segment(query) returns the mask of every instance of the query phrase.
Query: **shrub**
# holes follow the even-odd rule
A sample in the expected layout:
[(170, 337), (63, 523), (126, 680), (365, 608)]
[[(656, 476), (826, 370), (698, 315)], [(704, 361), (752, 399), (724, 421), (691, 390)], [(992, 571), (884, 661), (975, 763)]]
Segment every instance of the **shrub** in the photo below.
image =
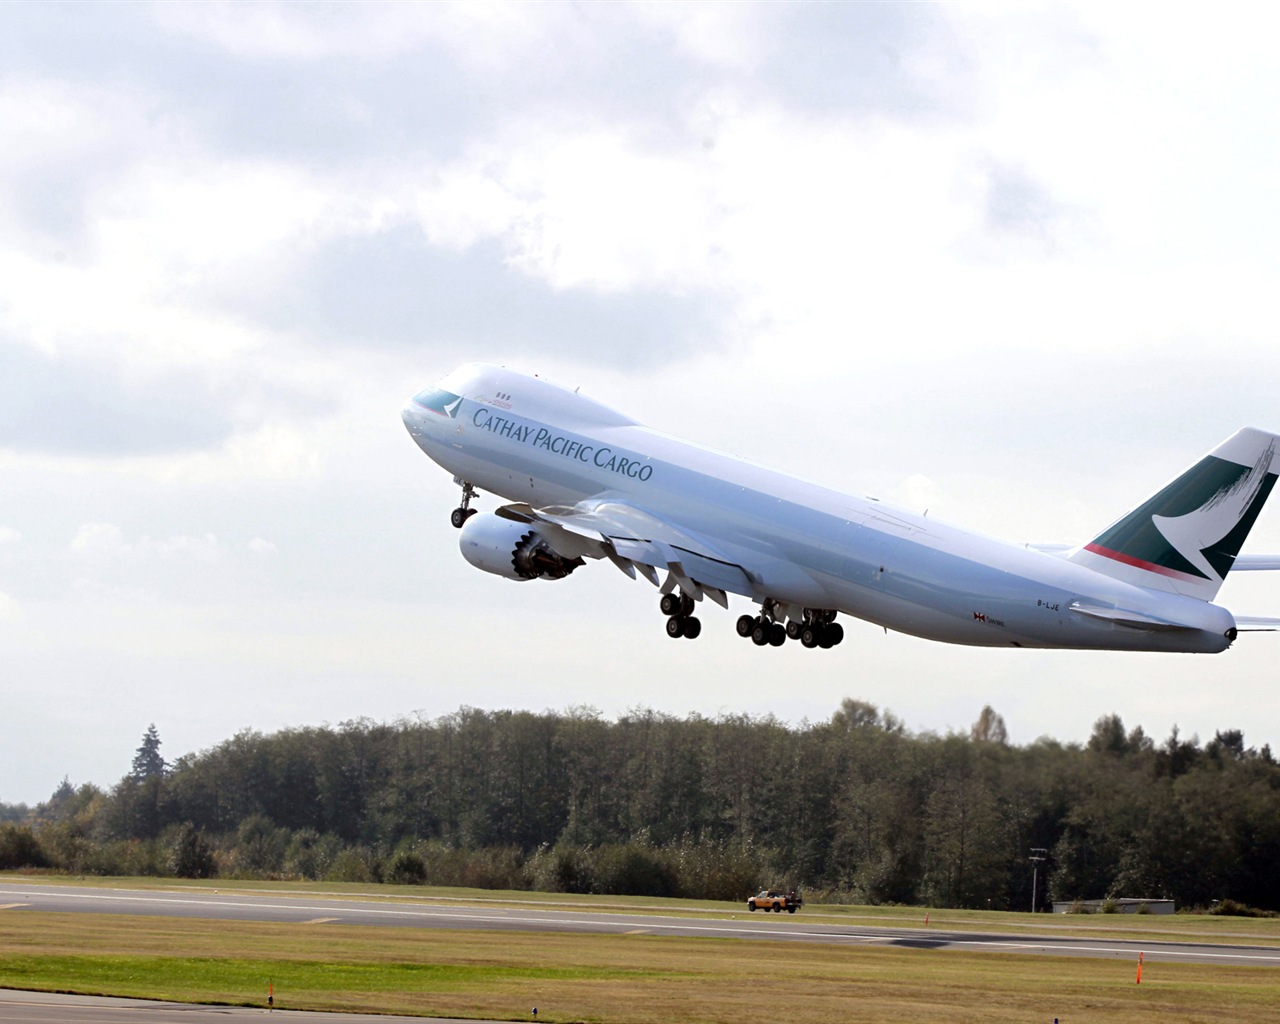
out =
[(371, 851), (364, 847), (349, 847), (338, 853), (324, 876), (324, 881), (357, 882), (374, 882), (381, 881), (382, 866), (380, 861)]
[(384, 872), (384, 881), (393, 884), (412, 884), (421, 885), (426, 879), (426, 867), (423, 858), (418, 854), (410, 850), (402, 850), (392, 856)]
[(321, 835), (313, 829), (301, 829), (292, 834), (285, 853), (284, 870), (288, 875), (316, 881), (324, 877), (343, 847), (341, 839), (332, 833)]
[(460, 884), (465, 887), (499, 890), (522, 890), (528, 888), (524, 857), (518, 847), (489, 847), (467, 853), (464, 859), (463, 876)]
[(242, 820), (237, 830), (233, 856), (234, 874), (243, 877), (277, 876), (283, 872), (285, 856), (289, 835), (286, 829), (276, 827), (268, 818), (262, 815), (253, 815)]
[(48, 860), (38, 840), (30, 827), (4, 823), (0, 828), (0, 869), (48, 866)]
[(526, 866), (529, 883), (535, 891), (565, 893), (579, 893), (589, 891), (590, 873), (581, 849), (568, 843), (560, 843), (553, 847), (543, 846), (531, 857)]
[(125, 839), (95, 844), (86, 841), (82, 847), (76, 870), (84, 874), (105, 876), (152, 877), (166, 874), (167, 865), (156, 842), (151, 840)]
[(704, 842), (696, 843), (685, 840), (677, 849), (676, 865), (679, 894), (687, 898), (738, 902), (757, 892), (762, 886), (765, 872), (753, 850)]
[(1259, 918), (1280, 916), (1277, 912), (1253, 907), (1228, 898), (1217, 902), (1208, 912), (1213, 915)]
[(632, 843), (625, 845), (606, 845), (597, 849), (594, 856), (592, 892), (605, 895), (632, 895), (656, 897), (668, 897), (677, 895), (678, 889), (677, 872), (663, 851)]
[(201, 831), (197, 830), (192, 823), (187, 822), (178, 826), (174, 826), (166, 832), (169, 871), (177, 877), (190, 878), (210, 878), (217, 874), (217, 867), (212, 847)]

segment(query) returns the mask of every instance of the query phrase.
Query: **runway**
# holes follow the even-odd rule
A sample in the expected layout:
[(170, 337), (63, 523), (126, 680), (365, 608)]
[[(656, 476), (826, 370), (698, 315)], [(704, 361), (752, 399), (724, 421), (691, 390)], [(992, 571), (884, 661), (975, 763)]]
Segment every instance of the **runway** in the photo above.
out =
[[(431, 1018), (286, 1010), (272, 1011), (261, 1008), (210, 1006), (107, 997), (98, 997), (8, 990), (0, 989), (0, 1022), (20, 1022), (24, 1024), (226, 1024), (249, 1019), (272, 1019), (284, 1024), (427, 1024), (439, 1018)], [(493, 1024), (493, 1021), (473, 1021), (450, 1018), (447, 1024)]]
[(615, 913), (567, 908), (552, 909), (506, 902), (479, 906), (440, 901), (393, 898), (329, 898), (311, 894), (259, 893), (188, 888), (169, 891), (40, 884), (0, 879), (0, 915), (34, 911), (155, 916), (378, 927), (708, 937), (842, 945), (1132, 959), (1144, 952), (1146, 961), (1188, 962), (1280, 968), (1280, 947), (1236, 944), (1091, 938), (1053, 931), (1064, 926), (1047, 923), (1042, 934), (980, 933), (942, 928), (910, 928), (841, 924), (806, 910), (797, 915), (749, 914), (744, 910), (718, 917), (695, 917), (668, 912)]

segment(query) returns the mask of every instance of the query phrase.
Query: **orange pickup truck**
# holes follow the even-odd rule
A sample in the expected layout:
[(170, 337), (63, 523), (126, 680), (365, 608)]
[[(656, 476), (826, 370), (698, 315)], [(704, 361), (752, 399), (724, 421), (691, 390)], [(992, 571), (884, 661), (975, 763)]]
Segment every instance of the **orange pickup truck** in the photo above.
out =
[(748, 909), (753, 912), (758, 909), (769, 911), (781, 912), (785, 909), (788, 913), (795, 913), (804, 902), (794, 889), (787, 892), (783, 892), (779, 890), (766, 889), (747, 900)]

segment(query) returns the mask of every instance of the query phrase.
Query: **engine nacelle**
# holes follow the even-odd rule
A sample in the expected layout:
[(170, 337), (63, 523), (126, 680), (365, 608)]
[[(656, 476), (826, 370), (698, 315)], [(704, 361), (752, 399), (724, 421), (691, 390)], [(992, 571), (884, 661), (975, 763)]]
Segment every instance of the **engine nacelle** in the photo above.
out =
[(472, 566), (514, 581), (563, 578), (585, 563), (581, 557), (566, 557), (553, 549), (546, 536), (538, 532), (536, 525), (520, 523), (489, 513), (479, 513), (468, 519), (460, 530), (459, 546), (464, 557)]

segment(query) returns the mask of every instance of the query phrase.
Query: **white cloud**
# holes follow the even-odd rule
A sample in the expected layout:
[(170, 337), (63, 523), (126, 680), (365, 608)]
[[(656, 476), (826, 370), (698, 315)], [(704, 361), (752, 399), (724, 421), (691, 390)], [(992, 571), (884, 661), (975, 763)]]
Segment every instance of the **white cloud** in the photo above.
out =
[(717, 206), (697, 160), (691, 162), (686, 154), (658, 153), (620, 131), (561, 137), (536, 155), (526, 146), (504, 170), (511, 191), (527, 199), (513, 233), (513, 263), (558, 288), (585, 286), (611, 291), (658, 285), (680, 292), (714, 283), (713, 245)]
[(492, 69), (546, 37), (548, 17), (557, 18), (554, 9), (539, 17), (528, 5), (516, 3), (333, 4), (304, 8), (285, 3), (236, 4), (225, 1), (198, 4), (162, 3), (154, 9), (158, 24), (164, 29), (206, 41), (241, 59), (307, 61), (348, 58), (386, 60), (409, 54), (434, 41), (445, 45), (464, 63)]
[(937, 507), (941, 491), (939, 484), (926, 475), (917, 473), (909, 476), (896, 488), (887, 495), (892, 502), (912, 510), (921, 512)]
[(697, 61), (729, 71), (749, 72), (758, 69), (766, 55), (770, 31), (780, 29), (779, 18), (770, 12), (768, 4), (711, 4), (679, 5), (663, 3), (629, 4), (628, 12), (640, 23), (660, 28), (671, 34), (679, 51)]
[(80, 526), (69, 545), (68, 552), (77, 557), (94, 557), (105, 554), (113, 555), (125, 551), (127, 547), (122, 532), (117, 525), (106, 523), (91, 523)]
[(211, 533), (200, 536), (178, 536), (156, 540), (145, 536), (135, 541), (127, 541), (120, 527), (110, 523), (87, 523), (79, 528), (68, 546), (68, 552), (77, 559), (97, 560), (108, 559), (169, 560), (177, 559), (204, 562), (214, 562), (222, 555), (218, 539)]
[[(0, 529), (6, 592), (20, 595), (24, 629), (2, 634), (5, 677), (22, 670), (30, 635), (95, 666), (103, 654), (162, 711), (192, 718), (191, 746), (215, 743), (270, 704), (273, 723), (289, 724), (298, 702), (278, 697), (280, 679), (308, 690), (317, 719), (386, 715), (421, 706), (421, 664), (439, 656), (440, 633), (412, 626), (458, 615), (468, 624), (444, 653), (453, 667), (469, 665), (494, 621), (537, 620), (531, 637), (626, 634), (639, 652), (610, 699), (714, 714), (719, 707), (822, 717), (848, 692), (850, 646), (805, 666), (802, 683), (780, 704), (773, 667), (709, 615), (700, 645), (672, 645), (662, 636), (650, 593), (597, 566), (550, 590), (481, 579), (458, 558), (446, 516), (458, 490), (414, 449), (395, 418), (403, 397), (466, 358), (494, 358), (555, 375), (666, 430), (1013, 538), (1067, 540), (1097, 529), (1246, 419), (1274, 429), (1277, 147), (1267, 131), (1280, 74), (1270, 51), (1269, 8), (1214, 13), (1174, 4), (1159, 20), (1116, 5), (466, 5), (164, 4), (118, 23), (107, 6), (91, 39), (32, 29), (0, 86), (0, 350), (45, 353), (28, 378), (54, 382), (34, 399), (81, 432), (92, 387), (115, 389), (109, 415), (150, 400), (217, 427), (178, 450), (117, 444), (0, 456), (23, 496)], [(1243, 693), (1216, 720), (1193, 703), (1207, 664), (960, 652), (863, 629), (858, 692), (924, 728), (965, 727), (989, 701), (1020, 731), (1078, 738), (1108, 709), (1159, 732), (1174, 705), (1193, 707), (1202, 733), (1248, 721), (1276, 746), (1280, 708), (1255, 697), (1269, 657), (1266, 637), (1211, 666)], [(610, 652), (588, 643), (541, 653), (545, 672), (467, 676), (467, 702), (556, 706), (588, 700)], [(173, 680), (198, 672), (202, 691), (229, 675), (254, 681), (217, 723)], [(670, 307), (687, 298), (715, 321), (665, 347), (641, 345), (669, 331)], [(47, 722), (46, 684), (80, 685), (50, 652), (27, 714)], [(322, 603), (318, 643), (289, 616), (301, 594)], [(450, 607), (360, 604), (420, 593), (428, 578)], [(1280, 548), (1280, 514), (1269, 508), (1256, 528), (1256, 550)], [(1066, 716), (1054, 697), (1085, 679), (1094, 690)], [(41, 799), (67, 768), (15, 795)], [(462, 701), (453, 690), (431, 695), (440, 714)], [(1241, 610), (1274, 613), (1263, 588)], [(59, 373), (88, 366), (73, 394)], [(1132, 679), (1117, 706), (1112, 671)], [(366, 320), (383, 312), (390, 341)]]

